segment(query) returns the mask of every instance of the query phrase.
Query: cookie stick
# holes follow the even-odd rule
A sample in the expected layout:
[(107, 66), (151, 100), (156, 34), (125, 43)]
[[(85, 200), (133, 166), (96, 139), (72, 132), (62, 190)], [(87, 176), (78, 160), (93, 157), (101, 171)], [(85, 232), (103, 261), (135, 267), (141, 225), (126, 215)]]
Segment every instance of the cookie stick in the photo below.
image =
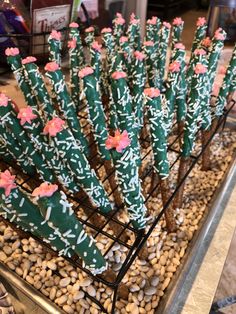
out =
[[(150, 127), (150, 131), (152, 139), (152, 146), (154, 157), (154, 171), (158, 174), (160, 181), (160, 185), (163, 205), (164, 207), (170, 196), (171, 192), (168, 179), (170, 170), (169, 167), (169, 163), (167, 153), (167, 142), (165, 132), (166, 134), (163, 118), (162, 106), (160, 96), (160, 91), (155, 88), (146, 88), (144, 92), (146, 99), (147, 113), (149, 121)], [(174, 215), (172, 204), (170, 204), (164, 213), (166, 222), (167, 228), (169, 232), (174, 232), (177, 228), (175, 220)], [(154, 186), (150, 187), (153, 191)]]
[[(199, 126), (198, 125), (199, 117), (201, 109), (201, 103), (206, 92), (206, 82), (205, 78), (207, 74), (207, 67), (201, 63), (197, 63), (194, 70), (194, 74), (192, 80), (191, 88), (187, 104), (188, 111), (187, 112), (185, 126), (183, 143), (180, 162), (178, 176), (178, 183), (180, 183), (184, 176), (187, 170), (190, 155), (193, 149), (196, 135)], [(183, 200), (184, 182), (183, 182), (178, 191), (174, 200), (173, 208), (181, 208)]]
[(79, 187), (75, 180), (73, 173), (69, 170), (66, 164), (63, 160), (58, 157), (58, 152), (55, 148), (50, 146), (50, 143), (47, 143), (47, 138), (43, 134), (43, 123), (39, 116), (38, 112), (34, 111), (30, 106), (25, 108), (21, 108), (16, 118), (20, 119), (20, 123), (21, 125), (27, 133), (31, 140), (34, 145), (35, 149), (39, 151), (44, 157), (44, 158), (53, 170), (59, 182), (62, 186), (64, 188), (73, 194), (79, 192)]
[[(0, 126), (0, 138), (1, 142), (5, 143), (7, 150), (10, 154), (12, 156), (11, 160), (16, 160), (17, 163), (21, 168), (23, 172), (32, 176), (35, 175), (36, 171), (35, 167), (34, 167), (32, 159), (27, 155), (19, 144), (19, 143), (13, 136), (12, 132), (6, 129), (1, 125)], [(4, 159), (5, 157), (6, 156), (1, 157)], [(4, 152), (5, 156), (6, 152)]]
[[(28, 57), (22, 60), (22, 62), (25, 72), (27, 75), (29, 82), (29, 84), (34, 92), (40, 104), (40, 107), (44, 121), (46, 121), (54, 116), (55, 116), (56, 112), (53, 106), (52, 100), (47, 90), (42, 76), (37, 65), (35, 64), (36, 58), (31, 56)], [(34, 106), (33, 109), (35, 110)]]
[(49, 226), (40, 213), (39, 208), (29, 199), (28, 195), (19, 188), (17, 186), (15, 183), (15, 176), (11, 174), (9, 170), (0, 173), (0, 200), (1, 206), (6, 214), (10, 221), (15, 223), (23, 229), (23, 230), (32, 232), (36, 236), (43, 238), (43, 240), (51, 245), (53, 249), (59, 252), (59, 256), (64, 254), (70, 257), (75, 254), (70, 247), (69, 242), (65, 239), (58, 229), (54, 230)]
[(138, 230), (144, 229), (146, 224), (146, 208), (144, 204), (144, 199), (141, 192), (141, 186), (139, 178), (138, 169), (135, 159), (135, 153), (131, 144), (127, 131), (125, 129), (122, 133), (118, 130), (115, 131), (115, 136), (109, 136), (106, 142), (106, 146), (111, 152), (116, 171), (117, 178), (123, 195), (125, 204), (127, 208), (131, 222), (134, 228)]
[(2, 136), (1, 134), (0, 137), (0, 158), (4, 161), (8, 163), (14, 161), (14, 163), (16, 159), (14, 155), (8, 150), (6, 141), (5, 140)]
[(157, 63), (154, 57), (155, 55), (155, 46), (153, 41), (147, 41), (143, 43), (143, 50), (146, 56), (146, 68), (148, 80), (148, 83), (150, 87), (155, 87), (159, 86), (159, 78), (156, 66), (157, 66)]
[(89, 162), (76, 143), (70, 131), (64, 127), (65, 123), (66, 122), (59, 118), (55, 118), (47, 122), (44, 128), (44, 134), (49, 136), (52, 145), (54, 145), (58, 150), (60, 156), (65, 159), (68, 164), (75, 175), (76, 179), (79, 184), (85, 191), (90, 197), (94, 205), (98, 207), (102, 213), (109, 213), (112, 209), (111, 205), (104, 189), (97, 178), (94, 170), (90, 168)]
[(85, 29), (85, 42), (88, 48), (90, 48), (91, 44), (94, 42), (95, 38), (94, 34), (95, 30), (93, 26), (91, 26)]
[(230, 61), (228, 65), (227, 70), (225, 76), (223, 80), (223, 83), (220, 89), (219, 94), (216, 101), (215, 106), (213, 113), (212, 131), (215, 131), (215, 129), (221, 116), (222, 116), (224, 108), (227, 102), (227, 97), (230, 90), (230, 86), (232, 81), (236, 74), (236, 46), (235, 44), (233, 51)]
[(122, 36), (120, 39), (120, 46), (121, 50), (125, 56), (124, 59), (124, 61), (128, 76), (128, 81), (131, 82), (132, 82), (132, 65), (134, 61), (133, 54), (134, 51), (133, 50), (130, 46), (128, 41), (128, 37), (126, 36)]
[(163, 22), (160, 31), (160, 39), (159, 48), (157, 56), (157, 63), (158, 63), (157, 67), (159, 75), (159, 86), (161, 90), (163, 86), (163, 84), (165, 73), (165, 69), (167, 57), (167, 52), (170, 35), (171, 26), (169, 23), (165, 22)]
[(99, 42), (95, 41), (94, 41), (91, 46), (90, 48), (91, 60), (91, 67), (93, 68), (94, 74), (94, 75), (99, 83), (100, 88), (101, 86), (101, 81), (102, 69), (101, 54), (101, 50), (102, 46), (97, 43)]
[(7, 62), (10, 66), (13, 72), (17, 82), (24, 96), (26, 103), (32, 107), (33, 108), (38, 109), (37, 100), (32, 90), (26, 77), (25, 76), (23, 67), (21, 61), (21, 57), (18, 48), (8, 48), (4, 51), (7, 57)]
[(211, 135), (211, 131), (212, 115), (210, 103), (211, 93), (216, 75), (216, 71), (221, 52), (224, 46), (224, 41), (226, 37), (226, 33), (221, 29), (217, 29), (212, 40), (212, 43), (208, 58), (208, 74), (207, 81), (208, 85), (207, 92), (204, 99), (202, 106), (202, 110), (201, 114), (202, 118), (201, 126), (202, 132), (202, 147), (206, 146), (202, 156), (202, 170), (206, 171), (210, 169), (210, 158), (211, 154), (210, 149), (210, 145), (206, 145)]
[(73, 22), (69, 24), (70, 31), (69, 32), (69, 37), (71, 40), (75, 39), (76, 41), (77, 51), (78, 65), (81, 66), (84, 64), (85, 60), (83, 49), (83, 47), (81, 39), (79, 29), (79, 25), (75, 22)]
[(82, 132), (80, 124), (78, 120), (76, 112), (74, 108), (74, 104), (71, 98), (67, 89), (64, 77), (62, 72), (59, 67), (54, 61), (50, 63), (46, 64), (45, 68), (46, 72), (46, 75), (50, 80), (59, 105), (62, 112), (63, 112), (64, 116), (67, 121), (68, 125), (72, 132), (78, 144), (86, 155), (88, 154), (88, 144), (86, 138)]
[(132, 93), (133, 101), (133, 111), (135, 116), (138, 132), (140, 132), (141, 128), (142, 128), (144, 123), (143, 118), (144, 113), (142, 112), (144, 111), (143, 104), (143, 93), (146, 81), (145, 61), (145, 56), (142, 52), (138, 51), (134, 51), (134, 60), (132, 73), (133, 79)]
[(70, 82), (71, 92), (71, 97), (74, 105), (74, 109), (77, 113), (80, 103), (80, 83), (78, 75), (80, 65), (79, 64), (79, 57), (78, 59), (79, 50), (77, 46), (77, 40), (78, 39), (74, 38), (68, 41), (69, 55)]
[(120, 39), (124, 33), (125, 23), (125, 19), (121, 16), (119, 16), (112, 20), (113, 24), (113, 34), (116, 46), (119, 47), (120, 45)]
[(39, 206), (42, 215), (47, 223), (54, 229), (60, 231), (73, 250), (80, 256), (83, 262), (83, 267), (91, 271), (94, 275), (103, 273), (107, 268), (107, 263), (96, 246), (93, 238), (87, 235), (82, 225), (77, 218), (72, 208), (72, 204), (69, 203), (66, 196), (63, 191), (58, 191), (57, 185), (54, 185), (44, 182), (32, 192), (32, 197), (33, 195)]
[(136, 158), (137, 165), (140, 165), (141, 161), (140, 156), (140, 147), (138, 141), (138, 135), (137, 126), (135, 123), (135, 117), (132, 111), (132, 101), (128, 86), (126, 82), (126, 72), (114, 72), (112, 75), (112, 80), (111, 84), (112, 94), (114, 101), (115, 105), (115, 109), (117, 117), (117, 122), (118, 128), (122, 131), (126, 130), (129, 134), (131, 141), (131, 146), (133, 147)]
[(173, 20), (172, 25), (172, 31), (171, 50), (173, 50), (176, 44), (181, 42), (181, 37), (184, 25), (184, 21), (179, 17), (177, 17)]
[(128, 41), (129, 39), (129, 44), (133, 50), (141, 50), (141, 43), (140, 26), (140, 19), (139, 19), (133, 14), (131, 14), (129, 23), (127, 31)]
[[(203, 17), (199, 17), (196, 23), (197, 28), (196, 29), (192, 46), (191, 51), (191, 57), (192, 59), (192, 54), (194, 53), (195, 49), (197, 49), (202, 40), (204, 39), (206, 35), (207, 25), (206, 19)], [(190, 60), (191, 63), (191, 59), (190, 58)]]
[(176, 93), (176, 89), (178, 81), (180, 69), (181, 67), (181, 63), (175, 60), (169, 65), (169, 69), (167, 81), (167, 87), (164, 98), (163, 104), (165, 113), (163, 121), (164, 121), (165, 127), (166, 136), (168, 137), (169, 133), (171, 132), (174, 115), (174, 108)]
[(12, 131), (16, 139), (20, 144), (25, 154), (29, 155), (33, 162), (38, 172), (41, 179), (51, 182), (55, 182), (55, 177), (52, 171), (46, 161), (43, 157), (34, 147), (32, 143), (24, 130), (20, 125), (12, 106), (10, 99), (9, 98), (7, 106), (0, 106), (0, 119), (3, 125)]
[(55, 62), (59, 65), (61, 65), (61, 47), (62, 49), (61, 40), (61, 33), (53, 29), (48, 38), (49, 48), (49, 60)]

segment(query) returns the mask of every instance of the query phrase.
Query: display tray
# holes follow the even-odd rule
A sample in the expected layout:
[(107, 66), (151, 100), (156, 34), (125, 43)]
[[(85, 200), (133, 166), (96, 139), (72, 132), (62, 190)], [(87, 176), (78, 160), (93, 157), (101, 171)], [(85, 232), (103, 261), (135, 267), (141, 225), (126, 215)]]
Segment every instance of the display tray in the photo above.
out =
[[(177, 268), (169, 286), (165, 290), (164, 294), (155, 313), (172, 313), (172, 307), (178, 298), (182, 286), (183, 288), (184, 281), (188, 274), (192, 273), (192, 269), (190, 267), (193, 263), (197, 251), (199, 251), (202, 245), (206, 246), (204, 242), (210, 230), (210, 226), (213, 222), (215, 218), (224, 208), (219, 207), (219, 204), (223, 202), (230, 195), (223, 192), (233, 183), (232, 180), (233, 175), (236, 170), (235, 163), (235, 154), (224, 173), (221, 183), (215, 190), (213, 196), (207, 206), (208, 210), (205, 211), (198, 228), (198, 232), (194, 232), (194, 235), (187, 249), (186, 253), (182, 259), (180, 264)], [(38, 308), (38, 313), (61, 313), (65, 313), (61, 308), (59, 309), (54, 302), (52, 302), (19, 276), (4, 265), (1, 264), (0, 271), (0, 275), (6, 279), (16, 290), (18, 289), (26, 295), (32, 304), (36, 304)], [(235, 122), (233, 119), (232, 123), (226, 123), (231, 129), (235, 129)]]

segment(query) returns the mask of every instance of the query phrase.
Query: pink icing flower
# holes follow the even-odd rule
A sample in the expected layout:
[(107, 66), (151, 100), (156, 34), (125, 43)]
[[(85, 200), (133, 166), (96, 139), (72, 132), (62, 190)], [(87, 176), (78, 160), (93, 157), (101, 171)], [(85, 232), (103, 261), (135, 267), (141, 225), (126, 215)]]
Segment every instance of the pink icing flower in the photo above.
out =
[(122, 17), (122, 14), (118, 12), (116, 14), (117, 19), (118, 18)]
[(115, 24), (120, 25), (124, 25), (125, 23), (125, 19), (122, 17), (118, 17), (114, 20)]
[(5, 172), (0, 173), (0, 188), (3, 188), (5, 191), (5, 196), (9, 196), (11, 192), (11, 190), (16, 188), (15, 179), (15, 175), (11, 175), (10, 171), (8, 170), (3, 171)]
[(115, 131), (115, 135), (114, 137), (109, 135), (108, 138), (105, 143), (107, 149), (111, 149), (115, 148), (117, 152), (122, 153), (122, 152), (126, 147), (130, 145), (131, 141), (128, 136), (128, 133), (125, 129), (121, 134), (119, 130), (117, 130)]
[(203, 49), (195, 49), (194, 51), (194, 55), (206, 55), (206, 51)]
[(226, 74), (227, 70), (227, 68), (223, 65), (222, 64), (219, 68), (219, 69), (218, 73), (224, 75)]
[(85, 29), (85, 31), (86, 33), (90, 32), (94, 32), (94, 28), (95, 27), (91, 26)]
[(112, 31), (112, 29), (110, 28), (103, 28), (101, 31), (101, 33), (111, 33)]
[(135, 51), (134, 54), (134, 56), (136, 59), (141, 61), (146, 57), (144, 53), (143, 55), (143, 53), (139, 51)]
[(39, 187), (35, 188), (33, 192), (32, 191), (32, 196), (37, 197), (49, 197), (53, 195), (58, 189), (58, 185), (54, 184), (51, 184), (47, 182), (43, 182)]
[(51, 34), (50, 35), (51, 38), (59, 41), (61, 40), (61, 33), (55, 30), (52, 30)]
[(221, 41), (225, 40), (226, 36), (226, 33), (221, 29), (223, 28), (220, 28), (216, 30), (214, 36), (214, 38), (218, 40), (223, 40)]
[(91, 46), (93, 49), (99, 52), (101, 52), (102, 46), (103, 45), (101, 45), (96, 41), (94, 41)]
[(117, 71), (113, 73), (112, 73), (111, 77), (116, 80), (123, 78), (127, 78), (125, 77), (127, 76), (125, 72), (119, 71), (121, 72)]
[(146, 41), (142, 44), (144, 44), (144, 46), (154, 46), (154, 42), (152, 41)]
[(20, 119), (20, 124), (23, 125), (27, 122), (27, 123), (31, 124), (33, 120), (37, 118), (37, 115), (33, 113), (32, 108), (29, 106), (25, 108), (21, 108), (18, 113), (17, 118)]
[(67, 45), (69, 49), (75, 49), (76, 48), (77, 40), (74, 38), (68, 41), (68, 45)]
[(151, 17), (153, 18), (147, 20), (147, 24), (152, 25), (156, 25), (157, 21), (157, 17), (155, 16)]
[(206, 21), (205, 17), (199, 17), (197, 21), (196, 26), (199, 27), (206, 25)]
[(86, 76), (94, 73), (94, 70), (90, 67), (86, 67), (82, 69), (81, 69), (78, 74), (80, 78), (84, 78)]
[(78, 28), (79, 25), (77, 25), (79, 24), (75, 22), (71, 22), (69, 25), (70, 28)]
[(178, 49), (185, 50), (185, 46), (181, 43), (176, 43), (174, 47), (174, 48)]
[(53, 61), (54, 62), (50, 62), (45, 65), (44, 69), (49, 72), (53, 72), (59, 69), (59, 65), (55, 62)]
[(203, 39), (201, 43), (203, 46), (207, 48), (210, 47), (212, 42), (210, 38), (208, 37), (207, 37)]
[(207, 72), (207, 67), (200, 63), (199, 63), (195, 66), (194, 70), (195, 74), (203, 74)]
[(140, 19), (137, 19), (135, 14), (133, 12), (130, 16), (130, 24), (135, 24), (135, 25), (140, 23)]
[(170, 29), (171, 28), (171, 24), (167, 22), (163, 22), (163, 24), (162, 25), (167, 28)]
[(184, 22), (181, 18), (182, 17), (176, 17), (173, 21), (173, 23), (171, 24), (178, 26), (182, 25)]
[(157, 88), (155, 88), (151, 87), (153, 88), (148, 88), (144, 89), (144, 94), (149, 97), (151, 98), (155, 98), (159, 96), (160, 94), (160, 90)]
[(38, 60), (36, 58), (32, 56), (29, 56), (27, 57), (22, 60), (22, 64), (26, 64), (35, 62)]
[(169, 71), (172, 72), (179, 72), (180, 70), (180, 66), (181, 66), (179, 62), (177, 61), (173, 61), (175, 62), (170, 63), (169, 67)]
[(128, 42), (128, 37), (124, 36), (121, 36), (119, 42), (121, 43)]
[(18, 48), (7, 48), (5, 51), (6, 56), (15, 56), (20, 54), (18, 53), (20, 53)]
[(1, 93), (0, 94), (0, 108), (2, 106), (3, 107), (7, 107), (8, 105), (8, 98), (5, 94)]
[(63, 128), (63, 127), (65, 123), (66, 122), (61, 119), (56, 117), (51, 120), (47, 122), (43, 130), (43, 134), (47, 135), (48, 133), (51, 136), (55, 136), (64, 129)]

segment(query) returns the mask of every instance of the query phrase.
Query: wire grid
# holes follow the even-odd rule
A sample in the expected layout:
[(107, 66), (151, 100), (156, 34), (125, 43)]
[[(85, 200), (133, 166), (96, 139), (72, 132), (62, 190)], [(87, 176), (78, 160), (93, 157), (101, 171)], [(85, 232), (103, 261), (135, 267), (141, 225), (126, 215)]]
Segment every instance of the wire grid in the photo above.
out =
[[(155, 227), (170, 204), (180, 187), (186, 179), (193, 168), (200, 159), (202, 154), (211, 141), (215, 134), (225, 123), (229, 112), (235, 104), (235, 101), (231, 101), (229, 109), (225, 110), (223, 115), (220, 119), (214, 133), (213, 133), (208, 142), (202, 149), (191, 156), (191, 163), (186, 174), (176, 188), (167, 202), (151, 224), (146, 228), (146, 232), (142, 231), (138, 231), (133, 228), (130, 223), (123, 223), (115, 216), (122, 210), (124, 210), (123, 207), (116, 207), (111, 215), (102, 213), (87, 203), (88, 197), (80, 199), (74, 196), (67, 195), (69, 201), (73, 201), (75, 213), (79, 210), (81, 206), (88, 209), (90, 213), (85, 219), (80, 217), (77, 218), (85, 227), (90, 229), (95, 239), (101, 234), (111, 241), (111, 244), (104, 254), (104, 257), (112, 250), (113, 246), (117, 243), (123, 246), (127, 249), (127, 257), (113, 282), (107, 280), (101, 275), (94, 275), (88, 270), (83, 267), (81, 260), (78, 256), (73, 256), (72, 258), (66, 257), (64, 258), (68, 261), (75, 267), (79, 268), (86, 273), (96, 281), (104, 284), (114, 290), (112, 314), (114, 313), (117, 290), (119, 285), (135, 259), (150, 236)], [(31, 177), (21, 172), (20, 168), (17, 165), (4, 162), (0, 159), (0, 170), (3, 171), (10, 166), (15, 170), (16, 180), (19, 186), (27, 192), (31, 193), (33, 188), (39, 186), (39, 181), (36, 177)], [(19, 233), (20, 236), (31, 237), (35, 239), (48, 251), (54, 254), (57, 254), (49, 245), (30, 233), (17, 228), (14, 224), (0, 217), (0, 219), (8, 224)], [(178, 162), (181, 156), (179, 151), (174, 148), (176, 143), (182, 135), (175, 132), (175, 127), (174, 128), (171, 144), (169, 142), (168, 149), (169, 152), (175, 152), (176, 156), (170, 166), (170, 170)], [(116, 235), (110, 233), (105, 229), (110, 223), (117, 224), (120, 228), (120, 234)], [(129, 244), (123, 241), (120, 237), (127, 232), (135, 234), (135, 239), (133, 243)], [(104, 223), (100, 226), (95, 226), (90, 222), (91, 218), (96, 215), (98, 215), (103, 218)], [(149, 144), (146, 155), (142, 156), (142, 161), (149, 157), (151, 153), (150, 140), (147, 138), (141, 138), (140, 142), (141, 144), (145, 142)], [(89, 296), (85, 290), (85, 296), (86, 296), (99, 306), (106, 314), (107, 312), (101, 303), (96, 298)], [(145, 204), (147, 204), (148, 200), (157, 189), (159, 189), (159, 183), (157, 183), (145, 198)], [(141, 175), (141, 179), (144, 180), (147, 176), (151, 176), (155, 170), (151, 167)], [(108, 179), (111, 174), (109, 174), (103, 178), (102, 183), (104, 184)], [(104, 165), (101, 161), (95, 170), (97, 170)], [(90, 156), (90, 161), (97, 156)], [(85, 116), (81, 116), (81, 119), (85, 119)], [(88, 122), (83, 125), (86, 127)], [(88, 132), (87, 137), (91, 136)], [(114, 193), (113, 189), (110, 194)]]

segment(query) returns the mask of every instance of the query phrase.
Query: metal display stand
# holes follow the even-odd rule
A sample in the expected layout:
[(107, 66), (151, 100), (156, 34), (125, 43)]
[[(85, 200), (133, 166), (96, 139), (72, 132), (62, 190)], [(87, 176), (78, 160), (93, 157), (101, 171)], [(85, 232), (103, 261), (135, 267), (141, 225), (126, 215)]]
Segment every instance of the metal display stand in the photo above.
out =
[[(236, 102), (232, 100), (229, 107), (225, 110), (223, 115), (220, 119), (214, 132), (209, 139), (206, 145), (198, 152), (191, 155), (191, 162), (188, 170), (181, 182), (177, 186), (160, 212), (147, 227), (145, 232), (140, 232), (134, 229), (130, 223), (124, 223), (117, 219), (117, 213), (123, 210), (123, 206), (116, 208), (111, 215), (102, 213), (96, 208), (90, 206), (88, 197), (79, 198), (75, 196), (68, 195), (68, 200), (73, 202), (75, 213), (82, 207), (86, 208), (89, 213), (86, 219), (78, 217), (79, 221), (92, 233), (95, 239), (100, 235), (106, 238), (111, 244), (103, 255), (106, 256), (117, 243), (121, 245), (127, 249), (127, 255), (125, 260), (120, 269), (116, 274), (115, 278), (110, 281), (106, 279), (101, 275), (94, 275), (88, 270), (82, 267), (81, 259), (77, 255), (71, 258), (65, 257), (66, 260), (72, 265), (79, 268), (90, 276), (95, 281), (103, 284), (113, 290), (112, 305), (111, 313), (114, 314), (115, 312), (119, 286), (130, 267), (142, 249), (166, 210), (171, 203), (180, 187), (188, 176), (196, 164), (199, 163), (204, 150), (211, 142), (215, 134), (222, 127), (224, 127), (228, 114)], [(8, 164), (0, 159), (0, 170), (3, 171), (10, 166), (14, 169), (18, 184), (21, 188), (30, 193), (34, 187), (39, 184), (38, 179), (24, 174), (21, 171), (15, 164)], [(177, 125), (174, 125), (173, 131), (172, 140), (168, 147), (168, 152), (175, 152), (175, 158), (170, 166), (171, 170), (180, 158), (180, 151), (175, 149), (177, 143), (181, 134), (176, 133)], [(45, 242), (29, 233), (20, 230), (13, 224), (1, 217), (0, 219), (16, 230), (22, 236), (35, 238), (45, 249), (54, 254), (57, 254)], [(150, 158), (151, 150), (151, 144), (149, 138), (142, 138), (140, 142), (148, 145), (147, 153), (141, 158), (144, 161)], [(84, 290), (86, 298), (97, 304), (104, 313), (108, 313), (101, 303), (96, 298), (91, 296)], [(107, 229), (107, 224), (111, 224), (119, 226), (120, 233), (117, 235), (111, 234)], [(145, 169), (141, 175), (143, 181), (148, 176), (152, 176), (154, 170), (151, 165)], [(132, 244), (125, 243), (122, 236), (127, 233), (133, 234), (135, 239)], [(159, 188), (159, 183), (157, 183), (145, 198), (145, 204)], [(96, 226), (90, 222), (96, 215), (100, 216), (103, 222), (101, 226)], [(102, 182), (104, 185), (115, 170), (105, 176)], [(104, 165), (101, 161), (95, 168), (96, 173)], [(85, 129), (88, 123), (84, 115), (80, 116), (81, 121), (84, 120)], [(94, 155), (90, 157), (90, 161), (99, 156)], [(87, 134), (88, 139), (91, 134)], [(113, 189), (110, 194), (114, 193)], [(92, 142), (90, 145), (94, 145)]]

